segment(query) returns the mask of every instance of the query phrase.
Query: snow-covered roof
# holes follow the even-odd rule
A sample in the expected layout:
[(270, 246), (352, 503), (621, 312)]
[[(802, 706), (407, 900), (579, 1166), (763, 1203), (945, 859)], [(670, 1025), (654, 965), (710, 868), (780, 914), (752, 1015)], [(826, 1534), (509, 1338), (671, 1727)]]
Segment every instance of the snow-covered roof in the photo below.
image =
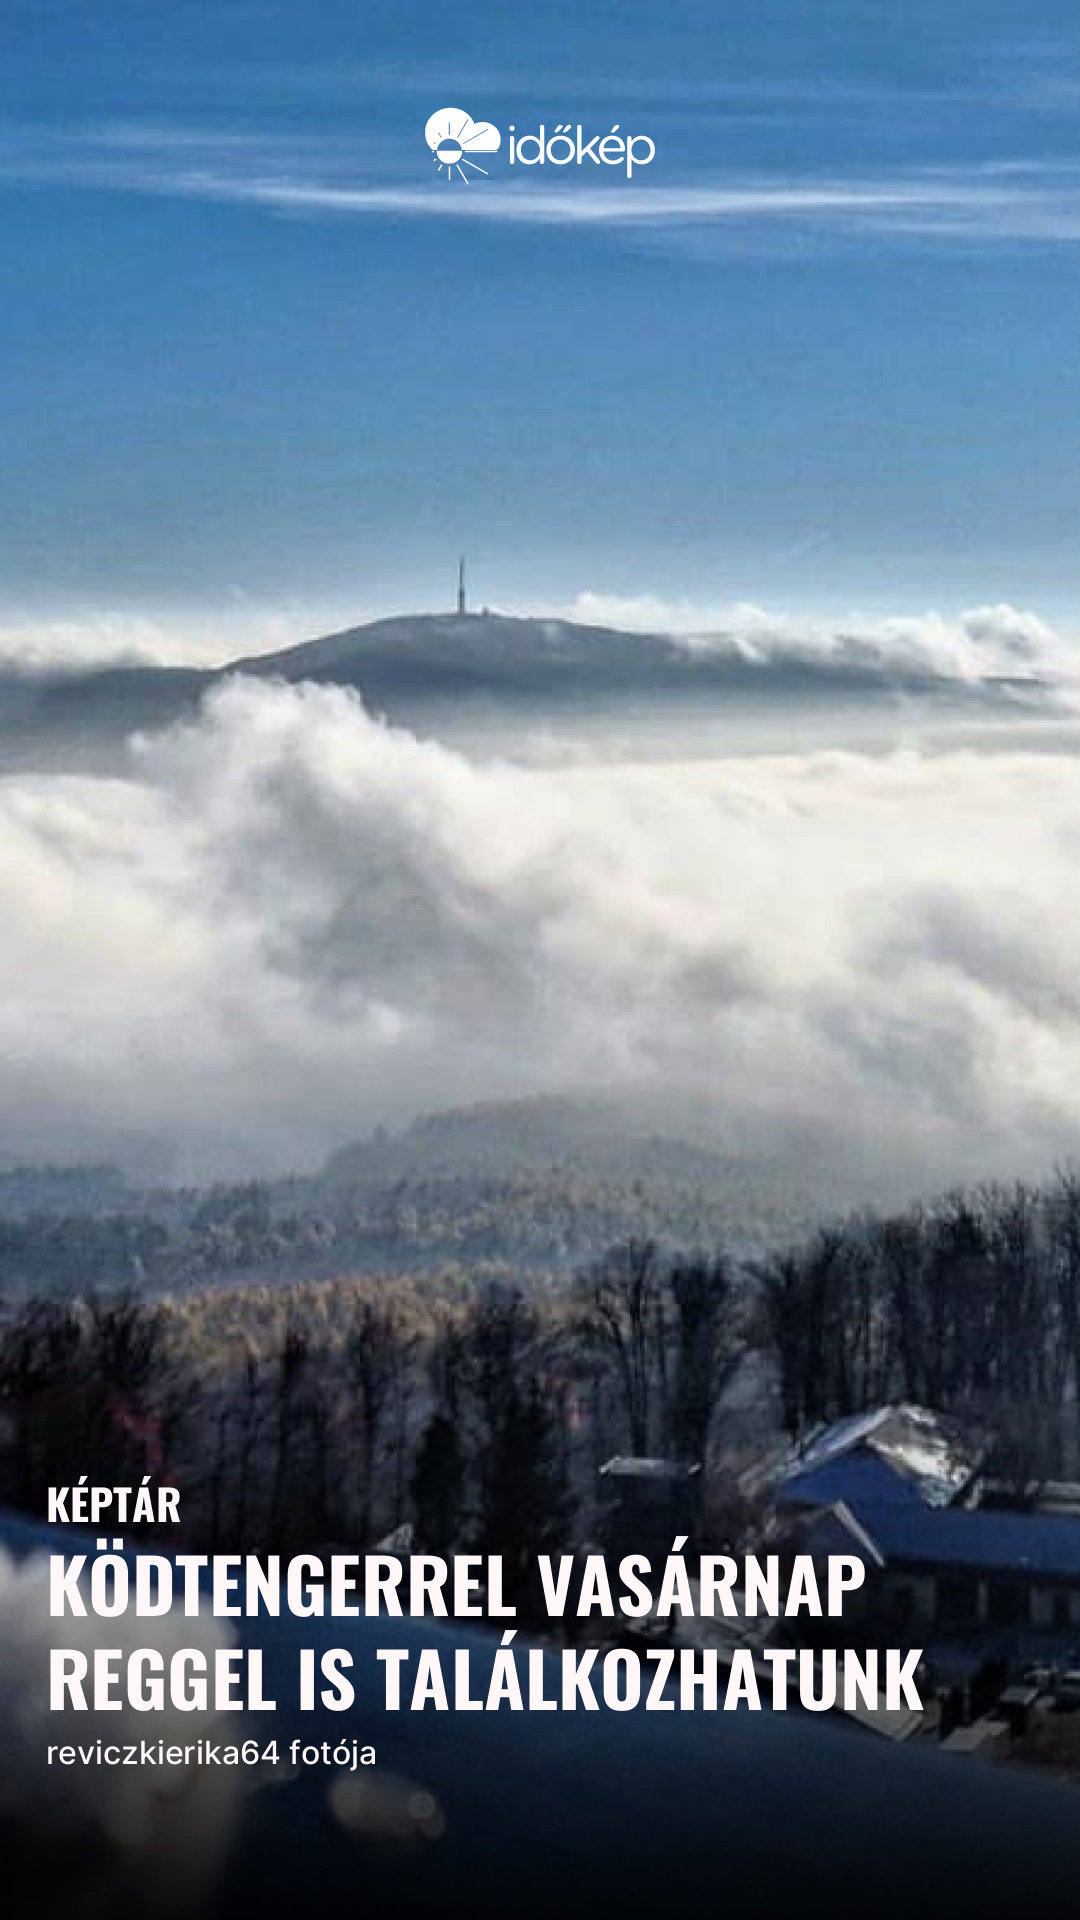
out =
[(686, 1479), (700, 1472), (700, 1465), (696, 1464), (689, 1466), (663, 1458), (638, 1456), (615, 1456), (599, 1468), (600, 1475), (615, 1478), (667, 1481)]
[(787, 1454), (776, 1471), (776, 1483), (787, 1491), (806, 1476), (818, 1477), (822, 1471), (856, 1452), (869, 1452), (912, 1488), (927, 1506), (948, 1506), (968, 1483), (981, 1462), (982, 1449), (972, 1444), (955, 1421), (922, 1407), (907, 1403), (897, 1403), (842, 1419), (816, 1431)]

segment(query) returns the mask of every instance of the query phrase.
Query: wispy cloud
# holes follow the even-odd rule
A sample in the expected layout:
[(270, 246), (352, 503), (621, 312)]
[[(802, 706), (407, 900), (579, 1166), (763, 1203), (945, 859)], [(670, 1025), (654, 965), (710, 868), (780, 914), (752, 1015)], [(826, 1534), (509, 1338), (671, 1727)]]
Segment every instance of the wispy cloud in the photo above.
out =
[(585, 623), (681, 637), (698, 650), (734, 650), (761, 662), (799, 658), (820, 664), (859, 663), (864, 669), (925, 674), (971, 684), (1004, 676), (1035, 679), (1075, 706), (1080, 685), (1080, 656), (1075, 638), (1050, 626), (1033, 611), (1004, 604), (979, 605), (949, 617), (935, 611), (872, 618), (854, 610), (842, 620), (814, 619), (746, 603), (710, 607), (687, 599), (671, 601), (652, 594), (632, 596), (584, 591), (557, 614)]
[(346, 140), (275, 140), (261, 135), (122, 126), (81, 133), (0, 132), (0, 184), (46, 185), (203, 200), (299, 217), (438, 219), (489, 225), (608, 229), (655, 234), (708, 230), (744, 237), (749, 233), (895, 239), (981, 246), (999, 243), (1073, 245), (1080, 241), (1080, 163), (1004, 162), (857, 175), (733, 173), (678, 182), (562, 175), (551, 181), (539, 173), (488, 181), (468, 193), (434, 182), (405, 180), (387, 144), (358, 146)]
[(64, 671), (118, 665), (213, 667), (295, 644), (300, 638), (337, 630), (376, 617), (376, 609), (358, 608), (354, 601), (269, 600), (236, 586), (218, 604), (149, 609), (120, 605), (105, 606), (23, 607), (0, 605), (0, 674)]

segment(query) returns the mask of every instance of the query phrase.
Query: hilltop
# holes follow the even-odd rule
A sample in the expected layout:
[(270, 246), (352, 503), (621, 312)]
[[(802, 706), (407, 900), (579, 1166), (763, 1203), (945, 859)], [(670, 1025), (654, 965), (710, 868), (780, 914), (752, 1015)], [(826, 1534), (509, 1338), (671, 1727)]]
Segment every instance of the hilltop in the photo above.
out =
[(565, 621), (485, 614), (411, 614), (384, 618), (270, 653), (244, 656), (212, 669), (129, 663), (52, 671), (0, 667), (0, 767), (111, 769), (120, 743), (134, 732), (159, 730), (195, 713), (206, 694), (235, 674), (263, 680), (343, 686), (357, 691), (371, 708), (396, 723), (420, 727), (453, 712), (482, 716), (629, 709), (691, 709), (699, 715), (786, 701), (871, 704), (891, 708), (918, 693), (983, 714), (1015, 699), (1017, 690), (1001, 680), (964, 683), (894, 660), (852, 639), (818, 654), (801, 644), (771, 640), (767, 653), (753, 653), (734, 635), (714, 635), (704, 644)]

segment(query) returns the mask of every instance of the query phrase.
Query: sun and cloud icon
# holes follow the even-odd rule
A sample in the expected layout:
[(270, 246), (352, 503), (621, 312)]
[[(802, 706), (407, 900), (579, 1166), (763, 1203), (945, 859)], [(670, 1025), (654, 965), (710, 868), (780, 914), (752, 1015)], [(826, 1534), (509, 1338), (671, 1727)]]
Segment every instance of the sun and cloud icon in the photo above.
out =
[(486, 175), (486, 169), (475, 164), (472, 155), (497, 153), (501, 144), (501, 133), (490, 123), (474, 121), (463, 109), (448, 107), (437, 111), (428, 120), (425, 129), (425, 138), (440, 172), (445, 169), (449, 181), (456, 173), (467, 185), (470, 179), (467, 170)]

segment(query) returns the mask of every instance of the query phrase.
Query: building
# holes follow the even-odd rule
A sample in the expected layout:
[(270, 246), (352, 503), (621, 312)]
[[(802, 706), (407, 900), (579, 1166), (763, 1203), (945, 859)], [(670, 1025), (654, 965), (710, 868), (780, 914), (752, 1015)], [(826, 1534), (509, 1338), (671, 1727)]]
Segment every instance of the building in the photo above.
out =
[(676, 1537), (696, 1538), (700, 1522), (701, 1468), (660, 1458), (615, 1456), (599, 1469), (597, 1490), (602, 1544), (611, 1555), (643, 1554), (652, 1560), (662, 1561), (672, 1549)]
[(868, 1568), (867, 1601), (891, 1626), (931, 1634), (1055, 1634), (1065, 1639), (1080, 1636), (1080, 1519), (1057, 1487), (1044, 1505), (1033, 1488), (1026, 1509), (995, 1504), (998, 1494), (982, 1473), (985, 1450), (965, 1440), (957, 1424), (920, 1408), (894, 1405), (823, 1429), (785, 1457), (774, 1473), (772, 1493), (776, 1508), (816, 1557), (839, 1551), (859, 1554)]

